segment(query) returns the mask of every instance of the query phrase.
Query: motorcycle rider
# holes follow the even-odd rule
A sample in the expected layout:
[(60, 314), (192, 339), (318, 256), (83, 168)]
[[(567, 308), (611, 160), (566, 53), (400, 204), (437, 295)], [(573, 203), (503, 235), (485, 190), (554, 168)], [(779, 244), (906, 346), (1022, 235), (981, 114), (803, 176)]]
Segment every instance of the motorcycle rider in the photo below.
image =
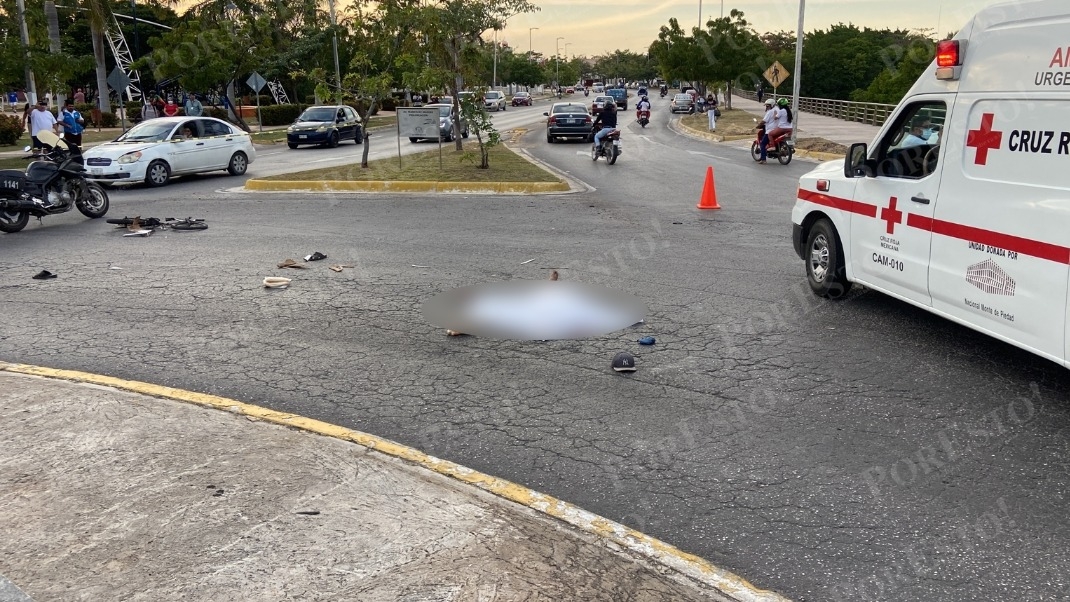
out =
[(617, 128), (617, 108), (615, 102), (607, 102), (605, 106), (595, 119), (593, 125), (592, 130), (601, 123), (601, 129), (593, 136), (592, 157), (597, 159), (599, 147), (603, 138)]
[(777, 100), (776, 107), (776, 122), (774, 130), (767, 129), (766, 134), (769, 141), (772, 141), (783, 135), (791, 132), (793, 128), (793, 116), (788, 98), (784, 97)]
[(766, 147), (770, 141), (769, 133), (775, 129), (778, 119), (778, 115), (775, 108), (773, 99), (769, 98), (765, 100), (766, 113), (763, 118), (763, 122), (765, 126), (765, 132), (760, 143), (760, 159), (757, 163), (765, 164), (767, 159), (767, 151)]
[(641, 114), (644, 110), (649, 112), (651, 108), (651, 104), (648, 99), (647, 95), (643, 95), (641, 99), (636, 106), (636, 118), (637, 122), (641, 117)]

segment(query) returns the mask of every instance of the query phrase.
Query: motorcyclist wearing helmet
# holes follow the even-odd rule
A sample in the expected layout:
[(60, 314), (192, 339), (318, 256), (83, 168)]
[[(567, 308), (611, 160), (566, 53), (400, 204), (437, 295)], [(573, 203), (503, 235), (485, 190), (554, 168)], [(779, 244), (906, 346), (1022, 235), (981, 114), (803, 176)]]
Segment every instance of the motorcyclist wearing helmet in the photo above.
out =
[(776, 107), (776, 122), (773, 130), (767, 130), (767, 136), (770, 141), (774, 140), (783, 135), (791, 133), (793, 128), (793, 116), (788, 98), (783, 97), (777, 100)]
[(594, 121), (592, 129), (601, 123), (601, 127), (593, 137), (592, 156), (597, 158), (598, 149), (603, 138), (617, 128), (617, 108), (615, 102), (607, 102)]
[(647, 95), (642, 95), (641, 100), (637, 103), (636, 108), (636, 119), (639, 120), (641, 115), (641, 112), (645, 110), (649, 112), (651, 109), (651, 104), (648, 99)]
[(775, 103), (772, 98), (767, 98), (764, 104), (766, 111), (763, 118), (765, 132), (762, 138), (760, 146), (760, 158), (759, 163), (762, 164), (766, 163), (767, 157), (767, 152), (766, 148), (770, 140), (769, 135), (771, 131), (775, 129), (778, 121), (778, 115), (776, 112)]

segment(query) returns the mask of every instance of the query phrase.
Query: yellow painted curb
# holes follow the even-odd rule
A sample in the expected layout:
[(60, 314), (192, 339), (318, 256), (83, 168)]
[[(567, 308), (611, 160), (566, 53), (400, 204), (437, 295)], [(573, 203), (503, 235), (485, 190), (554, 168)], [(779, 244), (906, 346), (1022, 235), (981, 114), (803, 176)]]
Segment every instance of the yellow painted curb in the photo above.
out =
[(758, 589), (747, 581), (692, 554), (686, 553), (666, 543), (550, 496), (424, 453), (412, 448), (376, 436), (290, 413), (280, 412), (218, 396), (84, 372), (1, 362), (0, 371), (100, 385), (150, 396), (178, 401), (220, 410), (351, 442), (393, 457), (410, 462), (563, 521), (581, 530), (668, 567), (711, 587), (741, 602), (791, 602), (775, 592)]
[(260, 191), (306, 191), (329, 192), (369, 192), (392, 193), (411, 192), (434, 193), (475, 193), (504, 194), (560, 192), (570, 191), (570, 186), (565, 182), (464, 182), (428, 181), (304, 181), (282, 180), (260, 180), (252, 179), (245, 182), (245, 189)]

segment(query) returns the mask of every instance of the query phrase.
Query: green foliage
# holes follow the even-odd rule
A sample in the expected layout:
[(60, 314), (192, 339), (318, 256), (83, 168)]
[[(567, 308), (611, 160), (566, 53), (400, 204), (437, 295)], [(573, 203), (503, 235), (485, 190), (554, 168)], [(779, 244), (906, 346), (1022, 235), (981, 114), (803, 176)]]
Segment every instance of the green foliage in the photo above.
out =
[(16, 116), (10, 115), (0, 114), (0, 145), (14, 145), (21, 136), (24, 130), (21, 118)]
[(487, 88), (480, 88), (475, 95), (467, 96), (460, 104), (462, 118), (467, 122), (470, 132), (475, 134), (480, 152), (480, 169), (489, 169), (489, 150), (501, 141), (500, 133), (496, 130), (482, 102), (483, 94)]
[(875, 78), (865, 90), (857, 90), (851, 94), (851, 100), (862, 102), (873, 102), (891, 104), (897, 104), (933, 60), (935, 56), (935, 45), (925, 40), (913, 44), (895, 65), (887, 67)]
[(261, 124), (267, 126), (289, 125), (295, 121), (296, 119), (307, 106), (305, 105), (290, 104), (286, 105), (276, 105), (262, 106), (260, 110), (261, 120)]

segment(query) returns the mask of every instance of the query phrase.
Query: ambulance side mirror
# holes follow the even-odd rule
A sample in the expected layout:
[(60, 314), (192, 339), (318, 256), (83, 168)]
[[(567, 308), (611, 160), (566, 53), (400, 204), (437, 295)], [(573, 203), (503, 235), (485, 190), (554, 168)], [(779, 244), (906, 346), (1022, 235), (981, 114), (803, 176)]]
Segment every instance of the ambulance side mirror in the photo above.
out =
[(869, 177), (873, 177), (875, 174), (874, 166), (867, 161), (867, 143), (856, 143), (850, 146), (847, 152), (844, 167), (844, 174), (846, 178)]

